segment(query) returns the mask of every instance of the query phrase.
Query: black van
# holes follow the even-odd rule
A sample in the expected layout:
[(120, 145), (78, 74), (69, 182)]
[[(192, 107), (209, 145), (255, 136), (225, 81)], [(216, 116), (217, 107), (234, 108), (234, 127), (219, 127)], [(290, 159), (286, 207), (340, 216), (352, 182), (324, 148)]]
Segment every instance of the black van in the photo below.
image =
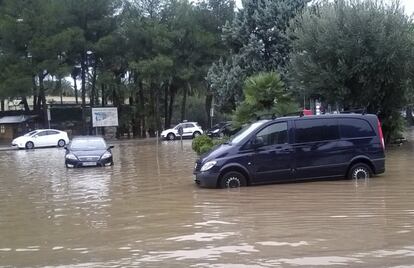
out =
[(258, 121), (241, 130), (227, 143), (223, 144), (197, 160), (194, 172), (196, 183), (203, 187), (219, 187), (224, 188), (278, 182), (323, 178), (346, 177), (351, 179), (368, 178), (373, 175), (383, 173), (385, 169), (385, 148), (381, 125), (376, 115), (364, 114), (337, 114), (330, 115), (295, 117), (284, 117), (271, 120), (264, 120)]

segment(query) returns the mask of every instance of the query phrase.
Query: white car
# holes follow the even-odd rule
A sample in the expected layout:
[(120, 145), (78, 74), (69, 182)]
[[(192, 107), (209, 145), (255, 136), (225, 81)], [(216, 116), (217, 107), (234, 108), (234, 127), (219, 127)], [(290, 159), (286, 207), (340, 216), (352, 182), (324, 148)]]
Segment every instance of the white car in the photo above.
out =
[(12, 142), (12, 146), (20, 148), (32, 149), (36, 147), (48, 147), (52, 146), (63, 147), (70, 142), (67, 133), (63, 131), (52, 129), (39, 129), (30, 132), (22, 136), (15, 138)]
[(179, 130), (181, 127), (183, 131), (182, 135), (183, 139), (185, 137), (190, 137), (194, 138), (204, 133), (202, 129), (198, 124), (197, 122), (185, 122), (177, 125), (173, 128), (162, 131), (161, 136), (161, 138), (169, 140), (173, 140), (180, 136), (179, 134)]

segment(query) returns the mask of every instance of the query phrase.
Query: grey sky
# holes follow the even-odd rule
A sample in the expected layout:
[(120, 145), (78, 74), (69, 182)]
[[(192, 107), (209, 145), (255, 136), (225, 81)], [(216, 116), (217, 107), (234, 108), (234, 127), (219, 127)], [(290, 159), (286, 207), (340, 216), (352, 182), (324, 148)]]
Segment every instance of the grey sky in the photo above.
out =
[[(400, 0), (401, 4), (405, 7), (405, 10), (408, 15), (412, 15), (414, 12), (414, 0)], [(236, 5), (239, 7), (241, 7), (241, 0), (236, 0)]]
[(401, 3), (404, 5), (406, 13), (411, 16), (414, 11), (414, 1), (412, 0), (401, 0)]

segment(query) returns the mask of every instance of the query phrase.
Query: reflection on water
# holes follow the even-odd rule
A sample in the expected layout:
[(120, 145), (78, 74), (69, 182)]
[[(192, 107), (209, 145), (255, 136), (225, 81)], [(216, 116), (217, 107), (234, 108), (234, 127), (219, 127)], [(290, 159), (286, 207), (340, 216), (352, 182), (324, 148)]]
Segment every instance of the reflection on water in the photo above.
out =
[(54, 148), (29, 151), (0, 152), (0, 266), (25, 267), (41, 266), (52, 267), (113, 267), (128, 266), (151, 267), (322, 267), (352, 266), (357, 267), (408, 267), (414, 263), (414, 148), (410, 143), (387, 152), (387, 171), (384, 175), (367, 180), (354, 181), (340, 180), (270, 185), (230, 190), (199, 189), (193, 182), (191, 173), (196, 156), (191, 149), (191, 141), (171, 142), (132, 141), (119, 143), (114, 147), (115, 166), (100, 168), (66, 169), (63, 164), (64, 150)]

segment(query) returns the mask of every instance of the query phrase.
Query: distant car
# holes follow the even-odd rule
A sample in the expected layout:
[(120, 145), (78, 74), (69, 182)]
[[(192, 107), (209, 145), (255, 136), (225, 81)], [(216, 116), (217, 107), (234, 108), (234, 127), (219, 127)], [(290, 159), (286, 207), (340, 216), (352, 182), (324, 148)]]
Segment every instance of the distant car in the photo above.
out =
[(232, 123), (233, 122), (227, 121), (229, 122), (222, 122), (217, 124), (207, 131), (206, 132), (207, 135), (211, 137), (218, 137), (231, 136), (238, 132), (241, 128), (239, 127), (234, 127)]
[(197, 122), (185, 122), (177, 125), (173, 128), (162, 131), (161, 136), (161, 138), (169, 140), (173, 140), (180, 136), (179, 131), (181, 127), (182, 129), (182, 134), (183, 138), (185, 137), (189, 137), (193, 138), (203, 134), (203, 130), (202, 129), (198, 124)]
[(53, 146), (62, 147), (69, 143), (69, 139), (67, 133), (63, 131), (52, 129), (39, 129), (30, 132), (22, 136), (15, 138), (12, 142), (12, 146), (16, 147), (21, 148), (31, 149), (41, 147), (49, 147)]
[(114, 146), (108, 146), (103, 138), (98, 136), (80, 136), (72, 139), (70, 143), (66, 148), (65, 160), (65, 164), (67, 168), (74, 167), (99, 166), (109, 166), (113, 165), (113, 158), (111, 150)]

